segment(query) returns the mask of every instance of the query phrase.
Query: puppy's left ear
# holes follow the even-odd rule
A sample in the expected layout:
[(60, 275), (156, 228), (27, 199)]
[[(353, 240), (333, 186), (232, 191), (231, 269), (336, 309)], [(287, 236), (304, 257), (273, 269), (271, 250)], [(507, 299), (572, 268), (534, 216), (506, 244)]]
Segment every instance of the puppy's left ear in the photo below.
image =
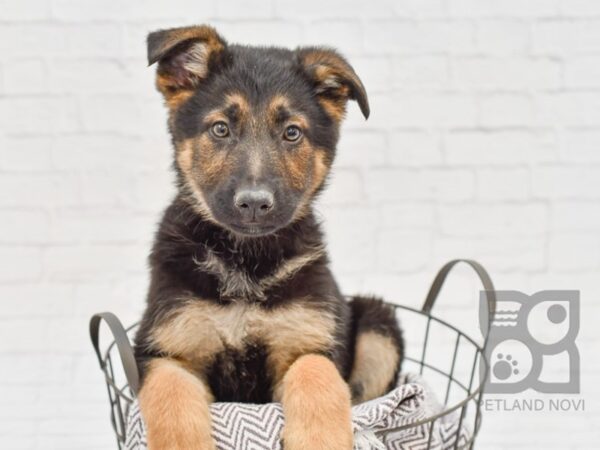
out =
[(366, 90), (361, 81), (349, 63), (338, 53), (333, 49), (314, 47), (316, 48), (301, 48), (297, 50), (300, 61), (305, 71), (314, 84), (315, 93), (319, 96), (321, 103), (327, 112), (335, 119), (339, 121), (344, 116), (346, 104), (349, 99), (357, 101), (364, 117), (368, 119), (370, 111)]

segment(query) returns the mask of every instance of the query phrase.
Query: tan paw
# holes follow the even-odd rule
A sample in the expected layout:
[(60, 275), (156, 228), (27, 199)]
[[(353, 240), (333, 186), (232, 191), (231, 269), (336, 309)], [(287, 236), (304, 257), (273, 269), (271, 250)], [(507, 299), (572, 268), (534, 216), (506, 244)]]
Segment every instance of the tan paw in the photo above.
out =
[(340, 375), (335, 366), (328, 358), (320, 355), (307, 355), (300, 358), (290, 367), (283, 380), (283, 392), (282, 401), (286, 424), (282, 434), (283, 442), (286, 450), (351, 450), (353, 446), (353, 438), (351, 418), (351, 405), (349, 388)]

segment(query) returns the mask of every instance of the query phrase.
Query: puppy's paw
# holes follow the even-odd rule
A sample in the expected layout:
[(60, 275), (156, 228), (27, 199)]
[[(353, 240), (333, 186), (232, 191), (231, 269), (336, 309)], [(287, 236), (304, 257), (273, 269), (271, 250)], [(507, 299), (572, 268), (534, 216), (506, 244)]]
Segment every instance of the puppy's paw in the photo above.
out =
[[(316, 429), (301, 429), (300, 427), (288, 426), (286, 425), (282, 433), (282, 442), (284, 450), (353, 450), (353, 435), (351, 422), (347, 422), (347, 426), (339, 427), (324, 423)], [(338, 420), (332, 423), (339, 423)]]
[(340, 375), (335, 366), (328, 358), (320, 355), (307, 355), (300, 358), (290, 367), (283, 380), (283, 392), (282, 401), (286, 423), (282, 435), (283, 442), (286, 450), (351, 450), (353, 446), (353, 438), (351, 418), (351, 405), (349, 388)]
[(142, 415), (145, 421), (147, 430), (147, 446), (149, 450), (215, 450), (215, 445), (211, 435), (211, 427), (209, 405), (209, 391), (203, 382), (185, 369), (177, 362), (165, 359), (156, 359), (149, 364), (148, 373), (138, 397)]
[(211, 436), (207, 438), (203, 433), (190, 433), (172, 430), (169, 434), (163, 435), (156, 435), (152, 436), (149, 432), (146, 438), (148, 450), (215, 450), (216, 446)]

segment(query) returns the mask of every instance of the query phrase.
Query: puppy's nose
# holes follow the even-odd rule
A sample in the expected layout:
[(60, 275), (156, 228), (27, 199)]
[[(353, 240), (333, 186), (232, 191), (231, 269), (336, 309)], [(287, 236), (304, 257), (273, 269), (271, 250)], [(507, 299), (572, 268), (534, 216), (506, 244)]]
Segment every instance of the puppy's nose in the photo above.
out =
[(272, 210), (274, 202), (274, 196), (270, 191), (263, 189), (243, 189), (236, 193), (234, 197), (234, 202), (236, 207), (242, 215), (245, 220), (253, 220), (265, 216), (268, 212)]

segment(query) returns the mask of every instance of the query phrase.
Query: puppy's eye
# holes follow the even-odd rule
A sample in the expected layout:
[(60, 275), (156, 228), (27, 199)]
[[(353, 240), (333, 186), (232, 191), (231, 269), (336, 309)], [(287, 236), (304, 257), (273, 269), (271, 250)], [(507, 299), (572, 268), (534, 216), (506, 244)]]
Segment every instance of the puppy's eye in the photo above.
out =
[(218, 121), (213, 124), (211, 129), (214, 136), (221, 138), (227, 137), (229, 134), (229, 129), (228, 125), (224, 122), (222, 121)]
[(284, 132), (284, 139), (291, 142), (295, 142), (295, 141), (299, 140), (302, 135), (302, 132), (299, 127), (293, 125), (287, 127)]

